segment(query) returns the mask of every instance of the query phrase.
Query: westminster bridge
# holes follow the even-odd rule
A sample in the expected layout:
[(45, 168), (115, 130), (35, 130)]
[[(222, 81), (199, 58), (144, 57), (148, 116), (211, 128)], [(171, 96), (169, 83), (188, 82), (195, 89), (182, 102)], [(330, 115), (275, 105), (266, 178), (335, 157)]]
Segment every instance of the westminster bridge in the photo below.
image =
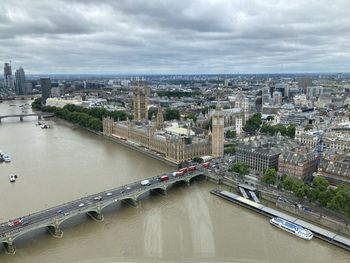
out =
[[(16, 250), (14, 242), (17, 238), (36, 229), (47, 228), (48, 232), (53, 236), (59, 238), (63, 237), (63, 232), (60, 227), (63, 222), (79, 214), (86, 214), (96, 221), (102, 221), (104, 218), (102, 212), (104, 208), (121, 201), (125, 202), (135, 207), (139, 207), (140, 201), (145, 194), (151, 192), (156, 192), (164, 195), (171, 186), (178, 182), (185, 182), (188, 186), (195, 177), (203, 177), (214, 182), (219, 183), (219, 178), (211, 174), (205, 168), (199, 167), (198, 169), (190, 173), (180, 176), (174, 176), (171, 174), (165, 174), (147, 179), (149, 181), (142, 180), (88, 196), (75, 200), (47, 209), (13, 220), (9, 222), (0, 223), (0, 242), (5, 246), (5, 251), (9, 254), (14, 254)], [(167, 176), (164, 181), (163, 182), (161, 176)], [(141, 184), (142, 181), (146, 182), (146, 185)], [(12, 227), (10, 223), (12, 221)]]

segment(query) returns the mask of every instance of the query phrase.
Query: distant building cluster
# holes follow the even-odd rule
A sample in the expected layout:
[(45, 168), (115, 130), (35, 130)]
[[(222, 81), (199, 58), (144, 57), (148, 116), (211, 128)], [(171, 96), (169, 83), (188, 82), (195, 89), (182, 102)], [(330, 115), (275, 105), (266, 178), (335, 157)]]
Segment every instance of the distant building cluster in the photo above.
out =
[(4, 63), (4, 87), (7, 88), (12, 91), (17, 95), (26, 95), (31, 93), (32, 91), (32, 84), (30, 81), (26, 81), (24, 69), (21, 67), (15, 71), (15, 76), (12, 75), (12, 68), (11, 63)]

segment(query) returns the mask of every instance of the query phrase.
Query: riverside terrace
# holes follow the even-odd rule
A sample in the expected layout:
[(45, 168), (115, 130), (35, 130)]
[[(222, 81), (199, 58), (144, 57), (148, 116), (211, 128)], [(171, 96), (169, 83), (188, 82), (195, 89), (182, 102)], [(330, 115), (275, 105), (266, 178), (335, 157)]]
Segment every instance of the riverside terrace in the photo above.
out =
[[(20, 236), (36, 229), (45, 228), (55, 237), (61, 238), (63, 233), (59, 226), (65, 221), (77, 215), (85, 213), (95, 220), (100, 221), (104, 219), (102, 212), (104, 208), (116, 202), (123, 201), (138, 207), (143, 194), (153, 191), (165, 194), (169, 187), (178, 182), (185, 182), (188, 186), (192, 179), (198, 177), (204, 177), (209, 180), (219, 182), (219, 178), (214, 175), (210, 175), (206, 169), (202, 167), (197, 167), (197, 170), (185, 174), (181, 176), (174, 176), (171, 174), (166, 174), (149, 178), (149, 182), (145, 185), (141, 184), (143, 180), (102, 192), (91, 195), (54, 207), (31, 214), (12, 221), (0, 224), (0, 242), (5, 246), (5, 251), (9, 254), (15, 254), (16, 249), (13, 241)], [(161, 176), (166, 176), (163, 182)]]

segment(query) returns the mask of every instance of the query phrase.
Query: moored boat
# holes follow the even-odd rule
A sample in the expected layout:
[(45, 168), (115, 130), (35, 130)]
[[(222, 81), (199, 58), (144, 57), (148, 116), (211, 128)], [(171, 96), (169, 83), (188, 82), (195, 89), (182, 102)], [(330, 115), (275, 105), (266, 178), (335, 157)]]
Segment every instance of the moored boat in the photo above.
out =
[(13, 174), (9, 175), (9, 179), (11, 183), (16, 181), (17, 176), (15, 175), (11, 175)]
[(313, 237), (313, 233), (309, 230), (298, 225), (294, 223), (278, 217), (273, 217), (275, 218), (270, 219), (270, 223), (275, 226), (286, 231), (295, 235), (306, 240), (311, 240)]
[(11, 162), (11, 159), (9, 155), (4, 153), (2, 154), (1, 155), (1, 159), (6, 162)]

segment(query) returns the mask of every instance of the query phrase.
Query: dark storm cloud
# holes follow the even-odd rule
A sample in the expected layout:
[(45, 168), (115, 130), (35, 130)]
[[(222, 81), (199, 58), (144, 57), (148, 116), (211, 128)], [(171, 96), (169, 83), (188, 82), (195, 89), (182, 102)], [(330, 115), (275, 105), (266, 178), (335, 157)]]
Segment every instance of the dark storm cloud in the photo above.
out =
[(29, 72), (116, 73), (185, 73), (206, 72), (211, 73), (262, 72), (346, 71), (350, 62), (350, 18), (347, 13), (350, 8), (350, 2), (343, 0), (330, 1), (326, 0), (293, 1), (263, 0), (224, 0), (220, 1), (200, 0), (189, 1), (103, 0), (95, 1), (91, 0), (29, 1), (0, 1), (0, 61), (12, 60), (15, 67), (21, 65)]

